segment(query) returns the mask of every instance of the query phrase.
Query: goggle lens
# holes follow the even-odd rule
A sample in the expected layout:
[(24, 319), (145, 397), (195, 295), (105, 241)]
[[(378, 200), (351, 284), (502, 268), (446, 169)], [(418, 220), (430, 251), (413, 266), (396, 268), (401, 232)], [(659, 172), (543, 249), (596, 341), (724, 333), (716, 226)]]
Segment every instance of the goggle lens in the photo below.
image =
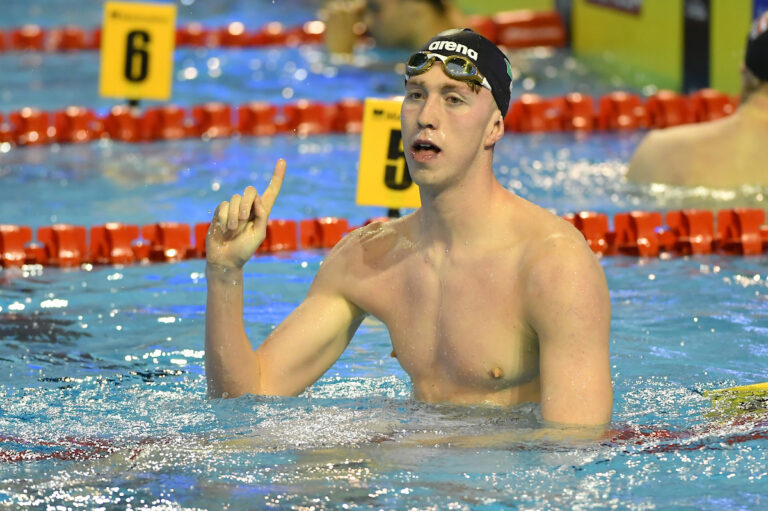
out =
[(463, 77), (476, 76), (478, 73), (476, 66), (468, 60), (456, 57), (450, 57), (444, 61), (444, 66), (446, 71), (450, 76)]
[(418, 71), (425, 67), (430, 61), (434, 57), (430, 57), (427, 53), (423, 52), (419, 52), (412, 55), (409, 59), (407, 65), (410, 70), (414, 71)]

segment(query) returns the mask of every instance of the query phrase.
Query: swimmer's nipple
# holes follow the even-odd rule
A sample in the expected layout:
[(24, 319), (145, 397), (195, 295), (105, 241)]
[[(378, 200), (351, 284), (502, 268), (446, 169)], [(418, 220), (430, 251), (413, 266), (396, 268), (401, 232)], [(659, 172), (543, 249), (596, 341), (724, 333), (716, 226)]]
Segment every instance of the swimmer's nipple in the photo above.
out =
[(492, 369), (490, 373), (493, 379), (499, 379), (503, 377), (504, 373), (503, 369), (497, 366)]
[(395, 350), (393, 349), (390, 354), (391, 357), (393, 358), (397, 358), (397, 356)]

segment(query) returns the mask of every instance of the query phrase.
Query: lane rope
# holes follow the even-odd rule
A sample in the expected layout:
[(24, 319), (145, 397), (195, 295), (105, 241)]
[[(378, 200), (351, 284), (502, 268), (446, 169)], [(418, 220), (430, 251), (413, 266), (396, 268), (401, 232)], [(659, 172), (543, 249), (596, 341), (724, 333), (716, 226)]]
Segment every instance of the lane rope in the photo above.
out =
[[(737, 208), (718, 211), (716, 215), (712, 211), (691, 209), (670, 211), (665, 214), (655, 211), (634, 211), (618, 213), (613, 216), (611, 228), (607, 214), (592, 212), (568, 213), (562, 217), (581, 232), (593, 252), (601, 256), (663, 257), (714, 254), (745, 256), (759, 256), (768, 251), (768, 227), (765, 223), (765, 211), (761, 209)], [(173, 222), (163, 222), (141, 226), (113, 222), (90, 227), (62, 224), (39, 227), (33, 240), (33, 230), (30, 226), (0, 225), (0, 263), (5, 268), (32, 265), (86, 268), (93, 265), (117, 265), (150, 262), (172, 262), (205, 257), (205, 240), (209, 222), (190, 224)], [(332, 248), (342, 237), (356, 228), (346, 218), (320, 217), (298, 221), (286, 219), (269, 219), (266, 237), (256, 254)], [(387, 216), (367, 219), (363, 225), (388, 221)]]

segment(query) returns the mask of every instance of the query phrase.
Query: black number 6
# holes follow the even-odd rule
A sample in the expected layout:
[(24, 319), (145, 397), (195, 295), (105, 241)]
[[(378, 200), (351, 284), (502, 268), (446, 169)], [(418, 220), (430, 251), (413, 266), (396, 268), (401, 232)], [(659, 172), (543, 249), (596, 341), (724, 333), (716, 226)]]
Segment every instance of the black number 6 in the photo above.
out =
[(128, 33), (127, 37), (126, 54), (124, 73), (126, 80), (133, 82), (140, 82), (145, 80), (148, 74), (149, 60), (149, 55), (147, 47), (150, 40), (150, 36), (147, 32), (139, 30), (135, 30)]

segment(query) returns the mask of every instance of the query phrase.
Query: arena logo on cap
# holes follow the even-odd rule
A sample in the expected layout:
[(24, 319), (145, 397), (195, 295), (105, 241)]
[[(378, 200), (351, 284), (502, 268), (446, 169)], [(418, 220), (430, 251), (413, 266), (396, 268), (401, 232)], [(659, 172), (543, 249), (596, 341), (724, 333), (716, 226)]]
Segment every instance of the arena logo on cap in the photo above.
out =
[(465, 45), (451, 41), (441, 40), (443, 41), (435, 41), (430, 44), (428, 48), (431, 51), (441, 50), (457, 52), (467, 56), (473, 60), (477, 60), (478, 56), (478, 52), (473, 49), (469, 48)]

